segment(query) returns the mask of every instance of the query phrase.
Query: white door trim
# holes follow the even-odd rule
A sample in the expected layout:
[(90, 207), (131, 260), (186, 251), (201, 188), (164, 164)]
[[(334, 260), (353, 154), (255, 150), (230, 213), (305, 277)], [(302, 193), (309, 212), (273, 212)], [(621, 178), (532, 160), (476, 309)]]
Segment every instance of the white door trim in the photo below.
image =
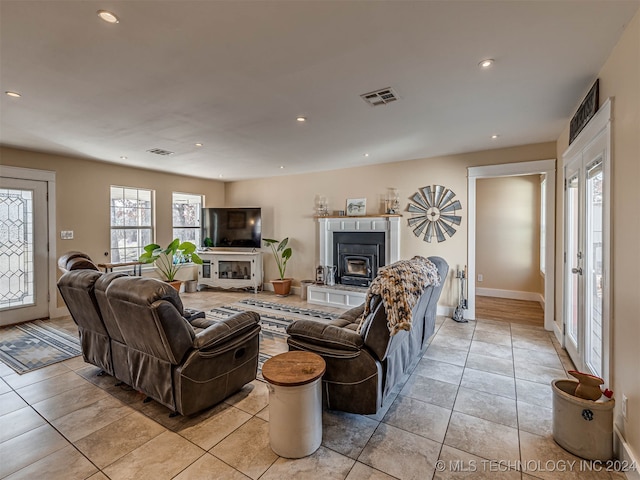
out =
[(554, 329), (555, 261), (555, 207), (556, 163), (555, 159), (533, 161), (475, 167), (468, 167), (468, 200), (469, 206), (468, 223), (468, 307), (465, 317), (475, 320), (475, 301), (476, 289), (475, 285), (476, 271), (476, 180), (486, 178), (543, 174), (547, 175), (546, 202), (546, 217), (547, 221), (545, 242), (546, 246), (545, 264), (544, 311), (544, 328), (549, 331)]
[(53, 318), (60, 315), (57, 305), (57, 299), (56, 248), (56, 172), (51, 171), (0, 165), (0, 177), (47, 182), (47, 195), (48, 199), (47, 204), (48, 256), (48, 290), (49, 296), (48, 307), (49, 317)]

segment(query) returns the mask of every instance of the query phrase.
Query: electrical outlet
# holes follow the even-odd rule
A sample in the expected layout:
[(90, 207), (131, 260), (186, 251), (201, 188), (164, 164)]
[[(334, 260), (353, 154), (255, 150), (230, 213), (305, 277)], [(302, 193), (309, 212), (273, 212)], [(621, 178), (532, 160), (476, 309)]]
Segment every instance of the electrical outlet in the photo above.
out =
[(625, 420), (627, 420), (627, 416), (628, 412), (627, 408), (628, 404), (628, 399), (626, 395), (624, 393), (622, 396), (622, 415)]
[(477, 276), (477, 280), (478, 282), (482, 282), (483, 280), (483, 276), (482, 274), (478, 274)]
[(74, 232), (72, 231), (61, 231), (60, 234), (61, 239), (64, 240), (70, 240), (74, 238)]

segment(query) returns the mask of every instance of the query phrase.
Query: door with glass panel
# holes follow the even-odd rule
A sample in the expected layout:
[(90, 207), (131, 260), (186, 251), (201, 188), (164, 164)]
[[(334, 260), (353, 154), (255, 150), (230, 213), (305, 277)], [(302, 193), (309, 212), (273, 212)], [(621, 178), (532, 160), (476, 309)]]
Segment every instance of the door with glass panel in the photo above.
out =
[(47, 182), (15, 179), (0, 177), (0, 325), (7, 325), (47, 317), (48, 313), (47, 210)]
[(606, 377), (606, 368), (607, 360), (603, 354), (607, 333), (604, 329), (606, 312), (605, 297), (605, 264), (609, 261), (605, 257), (605, 244), (604, 201), (604, 167), (606, 159), (606, 146), (603, 135), (599, 135), (589, 146), (570, 161), (565, 168), (566, 187), (565, 194), (565, 345), (575, 365), (579, 370), (588, 371), (597, 376)]

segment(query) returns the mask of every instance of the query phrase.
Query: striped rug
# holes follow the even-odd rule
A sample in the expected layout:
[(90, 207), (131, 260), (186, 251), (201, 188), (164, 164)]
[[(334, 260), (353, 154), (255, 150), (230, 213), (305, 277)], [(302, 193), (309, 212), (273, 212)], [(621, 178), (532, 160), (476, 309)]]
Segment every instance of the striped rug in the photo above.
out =
[(38, 320), (12, 326), (0, 328), (0, 360), (6, 364), (19, 374), (23, 374), (82, 354), (79, 339), (50, 325), (47, 321)]
[(260, 316), (260, 322), (262, 329), (260, 335), (260, 346), (258, 374), (258, 378), (262, 379), (261, 372), (263, 363), (269, 358), (280, 353), (286, 352), (288, 349), (286, 341), (287, 337), (286, 328), (292, 322), (299, 319), (311, 319), (323, 322), (328, 322), (338, 317), (338, 314), (327, 313), (321, 310), (310, 309), (252, 299), (250, 298), (228, 305), (214, 308), (207, 313), (207, 318), (214, 320), (224, 319), (242, 311), (256, 311)]

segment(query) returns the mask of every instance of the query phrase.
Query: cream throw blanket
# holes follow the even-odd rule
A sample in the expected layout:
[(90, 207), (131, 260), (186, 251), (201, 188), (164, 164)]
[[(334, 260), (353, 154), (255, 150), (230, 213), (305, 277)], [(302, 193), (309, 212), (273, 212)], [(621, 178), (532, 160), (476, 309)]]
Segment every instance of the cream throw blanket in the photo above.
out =
[(403, 260), (380, 268), (377, 273), (367, 292), (364, 309), (358, 328), (358, 333), (370, 311), (370, 301), (372, 296), (380, 295), (386, 312), (388, 328), (392, 336), (401, 330), (411, 330), (412, 310), (425, 289), (431, 285), (438, 286), (441, 280), (436, 266), (429, 260), (420, 256), (416, 256), (409, 260)]

